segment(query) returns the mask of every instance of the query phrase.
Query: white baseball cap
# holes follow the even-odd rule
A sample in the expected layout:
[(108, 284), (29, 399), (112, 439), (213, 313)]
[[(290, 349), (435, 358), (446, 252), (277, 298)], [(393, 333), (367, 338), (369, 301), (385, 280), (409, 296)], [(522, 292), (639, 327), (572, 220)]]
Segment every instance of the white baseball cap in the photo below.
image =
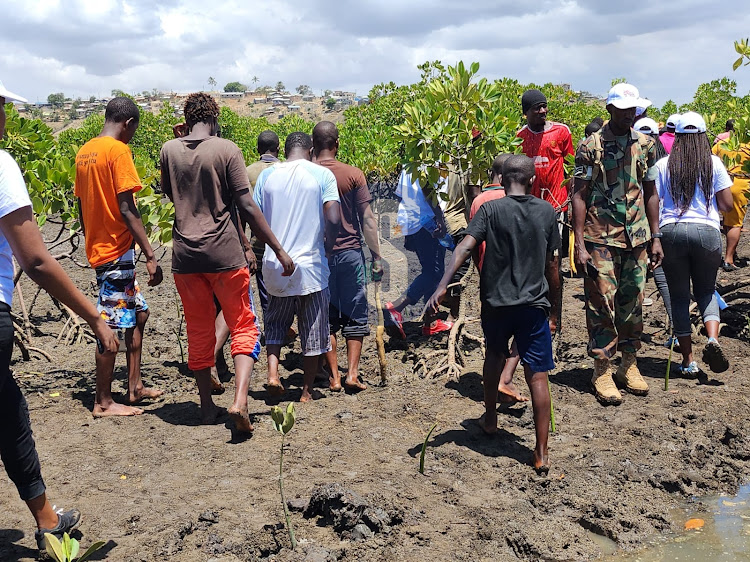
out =
[(666, 123), (665, 123), (667, 127), (671, 127), (674, 128), (680, 118), (680, 114), (672, 114), (667, 118)]
[(18, 95), (11, 92), (6, 89), (0, 80), (0, 97), (5, 98), (6, 102), (10, 102), (15, 101), (26, 103), (28, 102), (28, 100)]
[(676, 133), (706, 133), (706, 124), (702, 116), (698, 113), (690, 111), (679, 116), (676, 125)]
[(648, 117), (639, 119), (633, 126), (633, 129), (640, 132), (648, 134), (658, 134), (659, 130), (658, 125), (655, 120)]
[(650, 101), (640, 97), (638, 89), (634, 86), (626, 83), (619, 83), (612, 87), (609, 92), (606, 103), (608, 106), (610, 104), (619, 109), (628, 109), (641, 107), (645, 109), (651, 105)]

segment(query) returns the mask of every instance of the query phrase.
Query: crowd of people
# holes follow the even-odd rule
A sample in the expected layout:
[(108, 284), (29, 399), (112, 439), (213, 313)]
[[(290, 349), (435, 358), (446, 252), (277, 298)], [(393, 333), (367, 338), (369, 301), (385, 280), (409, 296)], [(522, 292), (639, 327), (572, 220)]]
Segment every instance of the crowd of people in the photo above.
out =
[[(677, 368), (684, 377), (702, 373), (692, 351), (691, 287), (709, 337), (701, 358), (712, 372), (725, 372), (730, 366), (719, 342), (719, 307), (715, 288), (718, 269), (736, 270), (736, 249), (746, 210), (748, 182), (741, 173), (741, 162), (727, 171), (720, 156), (738, 157), (726, 147), (733, 124), (711, 145), (702, 116), (692, 112), (668, 117), (663, 130), (647, 114), (650, 103), (630, 84), (616, 84), (606, 99), (608, 118), (591, 121), (576, 149), (568, 126), (549, 120), (546, 96), (536, 89), (525, 91), (519, 103), (527, 123), (518, 133), (522, 154), (498, 154), (484, 186), (472, 185), (467, 174), (449, 170), (444, 181), (424, 189), (404, 171), (397, 182), (398, 222), (405, 249), (416, 253), (421, 270), (398, 299), (383, 306), (392, 337), (405, 338), (403, 309), (424, 301), (424, 337), (450, 330), (457, 316), (463, 278), (472, 266), (480, 272), (481, 323), (485, 338), (483, 431), (497, 433), (497, 402), (526, 402), (512, 378), (520, 362), (530, 391), (537, 440), (531, 464), (539, 474), (550, 470), (547, 446), (550, 411), (548, 372), (555, 368), (552, 343), (559, 324), (562, 295), (561, 261), (568, 226), (573, 239), (571, 264), (583, 277), (589, 355), (595, 360), (590, 385), (601, 404), (621, 404), (621, 389), (641, 397), (650, 391), (636, 364), (643, 331), (642, 311), (646, 278), (652, 271), (673, 327), (668, 344), (683, 354)], [(203, 423), (213, 423), (222, 413), (213, 396), (222, 393), (223, 347), (230, 336), (236, 381), (234, 400), (227, 412), (238, 432), (252, 433), (247, 396), (252, 373), (264, 343), (267, 355), (267, 392), (280, 398), (286, 391), (278, 374), (282, 347), (298, 334), (303, 356), (302, 403), (315, 398), (315, 376), (325, 369), (331, 391), (366, 391), (359, 369), (363, 340), (370, 334), (367, 283), (381, 281), (384, 269), (372, 199), (363, 171), (338, 161), (339, 137), (335, 123), (318, 122), (311, 135), (297, 131), (286, 136), (281, 162), (279, 136), (268, 130), (258, 136), (259, 160), (247, 167), (239, 147), (220, 136), (219, 106), (209, 94), (190, 94), (184, 106), (185, 123), (174, 127), (175, 138), (161, 147), (161, 189), (175, 207), (171, 269), (187, 325), (188, 367), (196, 377)], [(14, 275), (12, 255), (29, 277), (87, 321), (97, 337), (94, 417), (140, 415), (139, 401), (157, 399), (163, 391), (144, 385), (140, 373), (142, 342), (150, 311), (136, 278), (135, 245), (144, 255), (149, 288), (160, 284), (164, 278), (134, 202), (141, 185), (128, 144), (139, 125), (139, 108), (127, 97), (116, 97), (107, 105), (102, 133), (84, 145), (77, 154), (75, 187), (87, 255), (100, 292), (95, 307), (78, 290), (47, 251), (34, 220), (22, 173), (8, 152), (0, 151), (0, 408), (4, 429), (0, 446), (4, 466), (36, 520), (40, 548), (46, 531), (59, 536), (79, 524), (78, 510), (57, 510), (47, 499), (25, 401), (10, 371), (14, 332), (10, 314)], [(110, 388), (119, 341), (113, 329), (124, 335), (128, 377), (125, 403), (114, 402)], [(0, 86), (0, 139), (5, 125), (4, 102), (24, 99)], [(337, 359), (339, 332), (346, 342), (347, 369), (342, 381)], [(255, 275), (263, 322), (258, 321), (251, 282)], [(566, 175), (565, 158), (575, 155), (575, 172)], [(446, 319), (438, 318), (441, 303), (450, 308)], [(728, 241), (722, 260), (722, 227)], [(616, 369), (612, 361), (619, 350), (622, 359)]]

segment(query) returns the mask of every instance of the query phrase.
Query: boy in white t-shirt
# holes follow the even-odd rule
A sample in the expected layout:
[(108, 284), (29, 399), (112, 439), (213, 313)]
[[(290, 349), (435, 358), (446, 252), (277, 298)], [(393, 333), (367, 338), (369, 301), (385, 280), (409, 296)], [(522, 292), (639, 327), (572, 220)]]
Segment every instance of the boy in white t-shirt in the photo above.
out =
[(312, 390), (319, 363), (319, 356), (330, 351), (329, 302), (328, 282), (329, 272), (326, 254), (330, 252), (336, 240), (341, 220), (338, 189), (335, 177), (331, 171), (311, 162), (312, 138), (303, 132), (295, 132), (287, 136), (285, 143), (285, 161), (263, 171), (258, 178), (253, 195), (271, 229), (296, 265), (293, 275), (285, 276), (283, 268), (274, 254), (267, 247), (263, 260), (262, 271), (269, 297), (267, 312), (264, 319), (268, 360), (268, 391), (277, 396), (285, 391), (278, 374), (279, 357), (282, 345), (296, 314), (304, 359), (304, 380), (300, 402), (312, 400)]
[[(17, 487), (20, 497), (27, 505), (36, 521), (35, 539), (40, 550), (45, 550), (45, 533), (50, 533), (60, 539), (79, 525), (81, 514), (76, 508), (66, 511), (53, 507), (48, 500), (30, 424), (27, 404), (10, 370), (10, 363), (13, 349), (14, 329), (10, 313), (14, 286), (13, 255), (26, 274), (52, 296), (65, 304), (88, 323), (107, 352), (115, 353), (119, 346), (116, 336), (100, 316), (97, 310), (75, 286), (46, 248), (32, 213), (30, 200), (21, 171), (11, 155), (0, 149), (0, 428), (0, 453), (7, 474)], [(26, 100), (6, 90), (0, 81), (0, 141), (4, 135), (6, 119), (5, 102)]]

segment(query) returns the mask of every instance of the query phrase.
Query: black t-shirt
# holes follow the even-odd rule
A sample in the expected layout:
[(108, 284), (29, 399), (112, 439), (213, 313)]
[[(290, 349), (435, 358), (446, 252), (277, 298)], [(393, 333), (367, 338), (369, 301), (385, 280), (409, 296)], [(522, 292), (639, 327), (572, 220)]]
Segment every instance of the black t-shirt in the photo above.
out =
[(560, 247), (560, 237), (554, 209), (548, 202), (530, 195), (522, 196), (507, 195), (503, 198), (486, 202), (482, 205), (465, 232), (476, 239), (478, 243), (486, 242), (485, 256), (480, 281), (480, 297), (483, 305), (495, 307), (530, 306), (549, 308), (548, 285), (545, 275), (548, 254)]

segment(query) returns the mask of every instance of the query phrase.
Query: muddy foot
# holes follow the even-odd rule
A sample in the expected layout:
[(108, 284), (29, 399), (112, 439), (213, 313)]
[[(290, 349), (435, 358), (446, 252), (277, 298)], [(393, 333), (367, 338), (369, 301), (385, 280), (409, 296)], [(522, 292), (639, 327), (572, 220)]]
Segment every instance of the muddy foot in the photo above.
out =
[(550, 468), (550, 464), (548, 454), (540, 457), (535, 450), (532, 459), (532, 465), (534, 469), (538, 475), (546, 476), (548, 473)]
[(236, 408), (232, 407), (227, 411), (234, 424), (236, 431), (244, 433), (253, 433), (254, 428), (249, 419), (247, 409)]
[(329, 377), (329, 389), (334, 392), (339, 392), (342, 390), (342, 386), (340, 382), (341, 381), (336, 381), (331, 377)]
[(483, 414), (479, 419), (477, 423), (484, 433), (489, 436), (494, 435), (498, 432), (497, 423), (497, 417), (495, 414), (494, 419), (487, 419), (487, 414)]
[(211, 368), (211, 393), (214, 395), (219, 395), (224, 393), (225, 389), (223, 385), (220, 380), (218, 370), (215, 368)]
[(160, 397), (165, 393), (161, 390), (153, 388), (149, 388), (144, 386), (132, 393), (129, 393), (126, 399), (125, 399), (128, 404), (136, 404), (144, 400), (153, 400)]
[(501, 403), (511, 403), (526, 402), (530, 399), (522, 395), (513, 382), (506, 384), (501, 383), (498, 387), (498, 401)]
[(348, 393), (349, 392), (356, 393), (367, 389), (367, 385), (359, 381), (359, 379), (346, 379), (344, 383), (344, 387)]
[(134, 416), (143, 414), (144, 411), (140, 408), (139, 408), (113, 402), (105, 408), (101, 407), (99, 404), (95, 404), (92, 413), (94, 418), (100, 418), (116, 416)]
[(270, 395), (275, 397), (280, 396), (285, 392), (285, 388), (280, 381), (269, 381), (266, 386), (267, 391)]
[(204, 409), (202, 406), (201, 411), (201, 423), (204, 425), (214, 425), (222, 414), (226, 411), (225, 410), (213, 404), (212, 407)]

